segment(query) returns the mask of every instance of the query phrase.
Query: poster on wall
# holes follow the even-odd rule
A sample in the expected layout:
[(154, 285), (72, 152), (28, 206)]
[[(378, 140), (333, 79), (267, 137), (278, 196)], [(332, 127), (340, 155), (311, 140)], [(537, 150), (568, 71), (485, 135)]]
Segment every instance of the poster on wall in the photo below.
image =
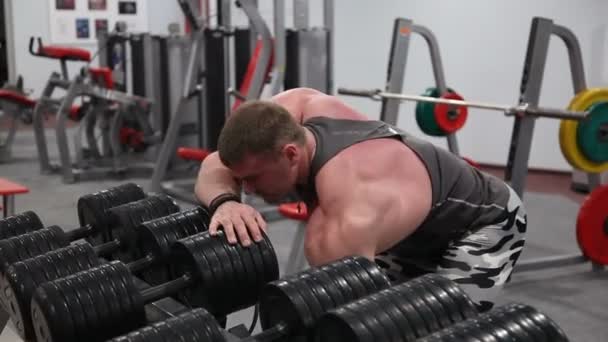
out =
[(127, 29), (131, 32), (143, 32), (148, 31), (148, 23), (146, 7), (147, 0), (49, 0), (50, 8), (49, 12), (50, 34), (50, 44), (60, 44), (75, 45), (84, 44), (92, 45), (97, 43), (97, 39), (102, 33), (112, 31), (117, 21), (122, 21), (126, 23)]

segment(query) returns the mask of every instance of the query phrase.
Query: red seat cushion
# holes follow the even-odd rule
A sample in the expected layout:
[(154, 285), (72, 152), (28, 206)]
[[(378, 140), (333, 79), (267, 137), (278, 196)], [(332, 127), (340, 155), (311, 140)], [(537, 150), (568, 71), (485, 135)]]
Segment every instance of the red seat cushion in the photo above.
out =
[(29, 192), (29, 188), (26, 187), (20, 184), (15, 183), (3, 178), (0, 178), (0, 195), (11, 195), (27, 193)]
[(286, 203), (280, 204), (278, 210), (280, 214), (288, 218), (296, 220), (305, 221), (309, 218), (309, 216), (306, 204), (302, 202), (295, 202), (291, 203)]
[(211, 152), (207, 150), (195, 148), (191, 148), (181, 147), (177, 149), (177, 153), (179, 157), (185, 160), (201, 161), (202, 162)]
[(84, 61), (89, 62), (91, 59), (91, 55), (88, 50), (70, 47), (52, 46), (41, 46), (39, 52), (43, 55), (50, 58), (63, 59)]
[(0, 100), (8, 101), (19, 104), (23, 106), (29, 107), (33, 107), (36, 105), (36, 101), (35, 101), (24, 95), (18, 92), (10, 90), (4, 89), (0, 89)]
[(104, 86), (108, 89), (113, 89), (113, 83), (112, 72), (110, 68), (106, 67), (90, 67), (89, 70), (90, 75), (91, 73), (91, 77), (97, 80), (101, 80), (102, 81)]

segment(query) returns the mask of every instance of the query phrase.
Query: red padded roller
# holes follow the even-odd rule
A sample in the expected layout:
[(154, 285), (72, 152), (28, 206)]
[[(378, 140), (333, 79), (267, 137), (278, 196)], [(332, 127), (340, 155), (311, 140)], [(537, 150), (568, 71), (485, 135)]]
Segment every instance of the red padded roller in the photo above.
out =
[(280, 204), (278, 209), (279, 213), (285, 217), (296, 220), (302, 221), (306, 221), (309, 217), (309, 216), (306, 204), (302, 202), (294, 202), (292, 203), (286, 203)]
[(18, 92), (6, 89), (0, 89), (0, 100), (7, 101), (8, 101), (28, 107), (33, 107), (36, 105), (36, 101), (35, 101), (24, 95)]

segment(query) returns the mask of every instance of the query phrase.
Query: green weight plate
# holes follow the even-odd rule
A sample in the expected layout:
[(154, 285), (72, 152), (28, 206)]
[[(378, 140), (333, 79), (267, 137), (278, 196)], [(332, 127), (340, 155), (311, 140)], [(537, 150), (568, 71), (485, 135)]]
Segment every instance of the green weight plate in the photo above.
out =
[(577, 144), (584, 155), (590, 160), (597, 163), (603, 163), (608, 162), (608, 102), (599, 102), (592, 105), (588, 110), (588, 114), (583, 120), (579, 121), (577, 129)]
[[(416, 121), (420, 129), (426, 134), (432, 136), (445, 136), (445, 134), (439, 127), (435, 119), (434, 110), (435, 112), (435, 107), (434, 103), (428, 102), (418, 102), (416, 106)], [(434, 97), (436, 98), (439, 97), (439, 92), (437, 88), (430, 87), (423, 94), (423, 96)]]

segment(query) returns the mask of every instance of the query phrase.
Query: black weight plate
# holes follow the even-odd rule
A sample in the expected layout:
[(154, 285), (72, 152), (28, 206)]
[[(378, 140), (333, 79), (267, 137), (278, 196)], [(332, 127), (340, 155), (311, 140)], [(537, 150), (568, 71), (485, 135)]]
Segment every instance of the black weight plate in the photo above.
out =
[(279, 280), (266, 284), (260, 297), (259, 305), (260, 321), (262, 328), (265, 330), (269, 329), (278, 324), (283, 322), (289, 325), (290, 329), (294, 335), (301, 335), (305, 328), (311, 324), (311, 313), (303, 299), (292, 287), (286, 280)]
[(213, 341), (213, 339), (209, 338), (206, 334), (204, 327), (214, 323), (215, 319), (210, 315), (210, 319), (201, 318), (197, 313), (199, 311), (205, 311), (202, 309), (194, 309), (186, 313), (179, 315), (178, 318), (185, 329), (178, 330), (186, 342), (196, 342), (208, 340), (209, 341)]
[[(65, 337), (72, 335), (70, 328), (69, 313), (61, 307), (57, 307), (56, 302), (61, 302), (61, 296), (52, 282), (49, 282), (35, 292), (32, 301), (32, 309), (31, 314), (37, 341), (42, 342), (57, 340), (58, 341), (66, 341)], [(68, 318), (63, 324), (60, 324), (61, 317)]]
[(342, 308), (344, 311), (344, 315), (349, 318), (349, 322), (360, 322), (354, 326), (361, 330), (358, 330), (356, 335), (363, 336), (366, 342), (370, 335), (373, 337), (373, 341), (387, 341), (379, 337), (377, 329), (378, 328), (374, 329), (374, 328), (367, 319), (369, 317), (367, 316), (364, 317), (357, 314), (357, 312), (350, 310), (348, 304)]
[(175, 337), (170, 333), (169, 329), (164, 321), (157, 321), (159, 322), (155, 322), (152, 326), (157, 332), (161, 342), (177, 342)]
[(485, 316), (480, 316), (472, 320), (466, 322), (473, 321), (476, 327), (484, 333), (492, 336), (497, 342), (515, 341), (508, 333), (505, 329), (502, 328), (499, 322), (494, 321), (490, 321), (490, 315), (483, 315)]
[(132, 276), (125, 264), (117, 263), (114, 265), (117, 270), (121, 281), (125, 284), (130, 302), (130, 309), (124, 317), (126, 325), (132, 329), (144, 324), (146, 320), (146, 315), (144, 305), (145, 305), (144, 300), (138, 288), (135, 284)]
[(356, 275), (352, 273), (352, 272), (346, 263), (353, 262), (349, 259), (336, 263), (328, 264), (327, 267), (335, 271), (334, 276), (344, 279), (348, 289), (350, 290), (350, 296), (349, 301), (353, 301), (366, 295), (366, 291), (364, 287), (359, 281)]
[(529, 318), (542, 329), (547, 337), (551, 341), (564, 342), (569, 341), (562, 329), (552, 320), (543, 313), (538, 311), (533, 308), (528, 306), (524, 306), (521, 310), (527, 313), (528, 318)]
[[(257, 283), (251, 288), (247, 290), (252, 291), (256, 291), (261, 288), (264, 284), (268, 282), (267, 279), (269, 278), (267, 273), (268, 271), (264, 262), (263, 256), (260, 250), (260, 243), (253, 242), (249, 247), (245, 248), (241, 246), (243, 250), (248, 252), (255, 266), (257, 277)], [(227, 238), (224, 234), (224, 238), (227, 239)]]
[(192, 247), (194, 239), (201, 238), (197, 236), (177, 242), (172, 245), (171, 257), (171, 261), (169, 265), (170, 273), (172, 278), (176, 278), (188, 273), (197, 278), (197, 283), (195, 287), (190, 286), (183, 289), (178, 294), (178, 298), (185, 304), (191, 307), (203, 307), (207, 308), (209, 305), (209, 292), (205, 291), (207, 288), (207, 283), (214, 277), (211, 272), (211, 268), (203, 254)]
[(399, 329), (401, 338), (406, 341), (414, 341), (416, 338), (412, 325), (407, 316), (400, 311), (398, 307), (398, 303), (394, 302), (391, 297), (389, 293), (385, 291), (381, 291), (374, 295), (375, 298), (377, 298), (376, 304), (382, 309), (386, 310), (394, 325)]
[(212, 276), (206, 280), (204, 284), (205, 288), (208, 289), (209, 293), (213, 293), (213, 296), (208, 296), (207, 298), (209, 305), (207, 309), (217, 317), (221, 316), (220, 309), (221, 303), (223, 298), (226, 298), (226, 294), (220, 292), (220, 294), (216, 296), (215, 290), (221, 288), (220, 284), (223, 282), (223, 270), (220, 261), (217, 257), (213, 248), (210, 244), (212, 237), (208, 237), (207, 239), (199, 240), (202, 243), (196, 246), (198, 255), (205, 260), (207, 265), (209, 265), (208, 273)]
[(321, 271), (327, 275), (329, 279), (331, 279), (336, 288), (342, 295), (343, 300), (343, 304), (349, 303), (356, 298), (353, 290), (348, 284), (345, 278), (342, 277), (339, 272), (334, 269), (330, 264), (321, 266)]
[(142, 331), (142, 335), (145, 341), (156, 342), (167, 342), (161, 332), (153, 325), (150, 325), (145, 327)]
[(355, 293), (356, 299), (361, 298), (369, 294), (367, 287), (364, 283), (370, 280), (369, 279), (367, 272), (354, 262), (354, 258), (349, 258), (346, 262), (338, 264), (332, 264), (333, 267), (341, 271), (344, 277)]
[(61, 324), (61, 329), (68, 340), (72, 339), (75, 340), (77, 336), (78, 332), (85, 322), (82, 312), (82, 303), (79, 301), (77, 296), (73, 295), (67, 287), (65, 282), (61, 282), (61, 287), (58, 282), (53, 281), (48, 283), (57, 297), (55, 302), (58, 311), (62, 309), (65, 316), (56, 320), (56, 324)]
[(500, 342), (495, 335), (491, 326), (489, 326), (483, 322), (478, 319), (476, 319), (466, 325), (466, 329), (470, 329), (471, 333), (466, 335), (473, 336), (483, 342)]
[(177, 317), (173, 317), (166, 320), (155, 323), (154, 325), (167, 331), (168, 341), (177, 342), (186, 342), (181, 332), (189, 329), (183, 322), (177, 319)]
[(466, 324), (462, 325), (454, 326), (450, 328), (442, 330), (438, 333), (443, 336), (444, 336), (444, 340), (449, 341), (453, 340), (467, 342), (494, 342), (491, 340), (485, 340), (483, 336), (479, 336), (481, 332), (477, 329), (475, 329), (475, 326), (472, 321)]
[(323, 271), (319, 268), (312, 268), (308, 270), (310, 275), (313, 276), (315, 282), (318, 282), (327, 293), (330, 298), (332, 304), (331, 308), (335, 308), (340, 306), (346, 302), (343, 296), (341, 291), (337, 288), (337, 284)]
[(107, 302), (109, 298), (107, 298), (101, 288), (109, 286), (105, 273), (99, 272), (104, 276), (101, 281), (90, 276), (90, 273), (83, 273), (79, 279), (88, 292), (91, 298), (93, 304), (93, 308), (97, 316), (96, 320), (93, 322), (98, 333), (91, 336), (100, 336), (111, 337), (115, 335), (107, 333), (114, 327), (111, 325), (106, 324), (114, 316), (110, 316), (110, 310)]
[(86, 288), (80, 283), (81, 273), (80, 273), (59, 279), (59, 281), (62, 285), (60, 289), (66, 298), (69, 296), (77, 296), (80, 305), (70, 309), (71, 315), (84, 318), (84, 323), (75, 326), (75, 332), (79, 340), (87, 340), (89, 336), (94, 336), (98, 333), (94, 326), (94, 322), (96, 322), (98, 318), (94, 305)]
[(424, 290), (407, 282), (406, 282), (399, 285), (400, 289), (410, 300), (426, 323), (429, 330), (431, 332), (437, 331), (441, 329), (438, 318), (436, 317), (435, 313), (428, 305), (424, 298), (426, 294)]
[(507, 307), (503, 307), (493, 312), (493, 316), (498, 320), (502, 322), (502, 326), (508, 331), (510, 335), (514, 336), (517, 340), (526, 341), (533, 341), (532, 337), (523, 327), (506, 312)]
[(344, 341), (361, 342), (374, 341), (374, 339), (364, 326), (357, 320), (350, 322), (347, 317), (343, 317), (343, 309), (340, 308), (324, 315), (317, 323), (314, 330), (314, 341), (319, 342), (339, 342)]
[[(41, 251), (38, 243), (42, 241), (40, 238), (33, 234), (28, 234), (20, 236), (24, 239), (20, 239), (22, 243), (22, 247), (24, 248), (24, 252), (26, 256), (26, 259), (42, 254), (47, 251)], [(25, 260), (24, 258), (20, 260)]]
[(457, 323), (463, 320), (463, 316), (459, 309), (457, 304), (449, 294), (445, 290), (438, 286), (437, 286), (435, 282), (429, 282), (425, 277), (424, 282), (425, 289), (431, 293), (441, 306), (443, 314), (448, 317), (450, 321), (450, 325)]
[(390, 287), (391, 283), (389, 279), (384, 272), (382, 272), (380, 268), (373, 262), (366, 258), (358, 257), (353, 260), (357, 264), (367, 271), (373, 281), (376, 286), (374, 291), (379, 291), (386, 288)]
[[(121, 311), (120, 302), (121, 302), (120, 297), (117, 296), (117, 291), (114, 286), (116, 281), (113, 277), (113, 274), (108, 270), (110, 269), (104, 267), (99, 269), (101, 274), (103, 274), (103, 277), (106, 281), (97, 285), (99, 289), (99, 295), (106, 300), (104, 300), (107, 307), (107, 312), (101, 315), (104, 322), (110, 322), (113, 317), (119, 316)], [(120, 326), (117, 327), (113, 325), (104, 324), (105, 328), (103, 329), (113, 329), (120, 328)], [(115, 334), (113, 333), (110, 335), (115, 336)]]
[(239, 286), (235, 277), (235, 273), (231, 259), (223, 247), (222, 248), (223, 238), (218, 236), (211, 240), (208, 249), (211, 253), (211, 249), (218, 261), (218, 264), (221, 271), (221, 275), (217, 280), (219, 296), (223, 299), (217, 304), (222, 306), (221, 312), (228, 314), (233, 308), (238, 307), (239, 303), (235, 300), (237, 296), (233, 295), (236, 293)]
[(374, 334), (378, 336), (383, 341), (401, 341), (400, 333), (392, 319), (388, 315), (385, 310), (387, 308), (378, 307), (375, 296), (371, 295), (362, 298), (346, 306), (354, 312), (359, 313), (361, 320), (367, 320)]
[(315, 297), (320, 303), (322, 308), (322, 312), (324, 313), (338, 306), (333, 300), (331, 295), (325, 287), (322, 280), (318, 275), (314, 268), (301, 273), (300, 277), (304, 282), (308, 284), (308, 288), (313, 291)]
[(275, 280), (279, 278), (279, 268), (276, 253), (272, 244), (268, 236), (262, 231), (260, 231), (263, 237), (263, 240), (259, 242), (253, 242), (253, 245), (257, 245), (258, 249), (261, 253), (262, 258), (264, 265), (264, 279), (265, 283)]
[(309, 318), (311, 323), (305, 325), (307, 330), (313, 327), (316, 321), (325, 311), (313, 291), (305, 280), (306, 272), (301, 272), (303, 273), (295, 274), (290, 278), (291, 282), (291, 286), (294, 291), (297, 291), (308, 307), (310, 314)]
[(434, 295), (434, 294), (424, 282), (424, 277), (420, 277), (407, 283), (413, 288), (417, 288), (420, 294), (420, 298), (425, 302), (427, 307), (430, 308), (435, 317), (435, 321), (439, 324), (439, 329), (446, 328), (452, 324), (449, 314), (444, 308), (442, 304)]
[(108, 280), (108, 284), (113, 292), (111, 292), (113, 300), (119, 303), (119, 310), (115, 316), (112, 316), (120, 318), (114, 320), (116, 331), (128, 331), (132, 325), (130, 323), (127, 319), (120, 319), (123, 317), (127, 317), (132, 310), (133, 304), (131, 296), (122, 277), (122, 273), (118, 269), (116, 264), (107, 264), (102, 267), (106, 272), (106, 276)]
[(79, 222), (82, 227), (89, 225), (95, 229), (96, 233), (85, 238), (86, 241), (94, 245), (101, 243), (110, 238), (107, 234), (109, 222), (107, 219), (106, 210), (109, 209), (102, 203), (108, 200), (101, 194), (94, 194), (86, 196), (80, 198), (77, 202)]
[(232, 299), (235, 307), (245, 302), (250, 302), (247, 298), (243, 298), (243, 292), (238, 290), (240, 286), (247, 283), (247, 275), (246, 273), (240, 257), (237, 253), (233, 253), (234, 249), (230, 248), (230, 245), (221, 238), (222, 243), (218, 244), (223, 251), (224, 255), (226, 259), (229, 263), (231, 267), (231, 277), (233, 284), (230, 285), (235, 289), (233, 298)]
[(389, 295), (392, 299), (393, 302), (397, 304), (398, 309), (405, 315), (410, 323), (415, 335), (419, 338), (424, 336), (430, 334), (429, 328), (413, 304), (409, 299), (408, 294), (404, 293), (400, 291), (402, 289), (397, 290), (396, 287), (392, 287), (385, 290)]
[(478, 312), (475, 305), (470, 298), (467, 293), (462, 290), (456, 283), (440, 275), (429, 274), (424, 276), (427, 282), (435, 284), (445, 290), (452, 299), (456, 302), (461, 313), (464, 319), (472, 318), (478, 315)]
[[(258, 279), (263, 275), (258, 274), (254, 261), (249, 252), (247, 251), (239, 244), (234, 245), (230, 244), (225, 244), (226, 248), (230, 251), (235, 258), (238, 258), (243, 266), (243, 274), (242, 272), (243, 282), (244, 286), (254, 286), (262, 281)], [(245, 293), (241, 296), (246, 297), (249, 293)], [(256, 291), (256, 295), (260, 293), (260, 291)], [(223, 239), (226, 239), (225, 234)]]
[(377, 292), (376, 287), (373, 280), (369, 274), (365, 269), (363, 265), (359, 264), (354, 259), (353, 261), (345, 264), (344, 263), (345, 267), (350, 269), (357, 279), (357, 282), (363, 287), (365, 292), (365, 296)]
[(14, 263), (14, 260), (18, 260), (18, 256), (14, 248), (7, 240), (0, 240), (0, 277), (4, 277), (4, 273), (10, 264)]
[(517, 307), (508, 307), (506, 314), (511, 317), (511, 319), (517, 323), (527, 332), (533, 337), (532, 340), (542, 342), (547, 341), (546, 337), (544, 333), (541, 328), (536, 325), (532, 320), (528, 318), (526, 313), (521, 311), (521, 308)]

